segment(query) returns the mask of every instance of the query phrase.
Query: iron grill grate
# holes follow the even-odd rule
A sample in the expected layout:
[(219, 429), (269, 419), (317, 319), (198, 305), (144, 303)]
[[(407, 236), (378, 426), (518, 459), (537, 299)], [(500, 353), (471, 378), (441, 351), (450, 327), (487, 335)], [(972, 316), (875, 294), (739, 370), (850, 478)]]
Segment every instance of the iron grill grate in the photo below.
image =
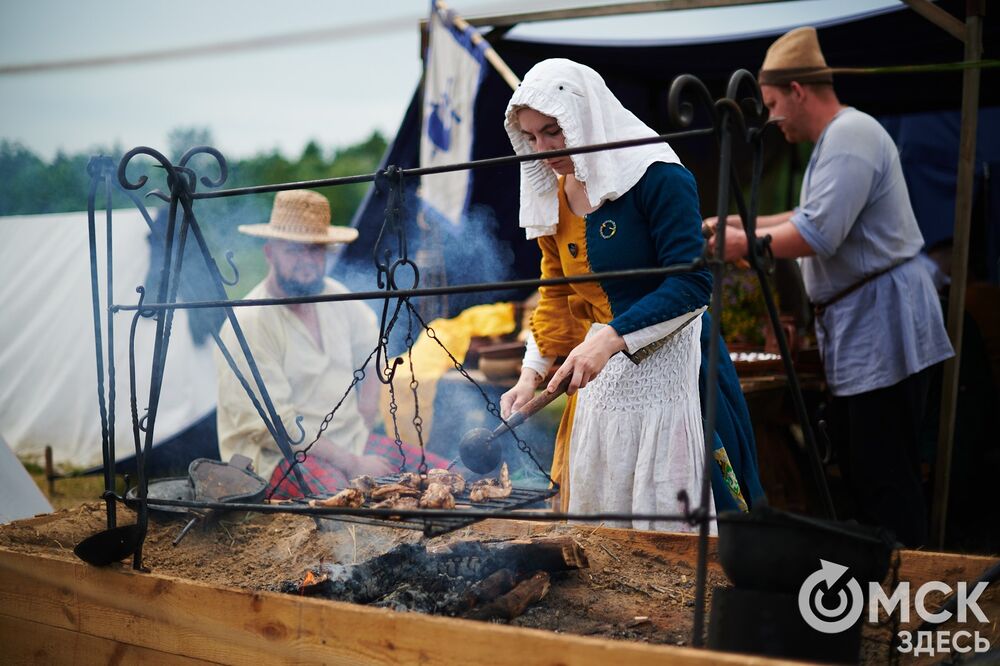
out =
[[(324, 516), (325, 519), (388, 527), (422, 530), (427, 537), (438, 536), (467, 526), (485, 519), (479, 516), (473, 517), (460, 515), (464, 509), (473, 509), (480, 512), (491, 511), (499, 513), (527, 507), (552, 497), (558, 492), (556, 488), (532, 489), (513, 487), (508, 497), (472, 503), (469, 497), (469, 488), (471, 482), (463, 492), (454, 494), (456, 508), (450, 514), (432, 517), (401, 517), (394, 519), (376, 517), (345, 515)], [(375, 478), (379, 485), (398, 483), (403, 475), (393, 474)], [(364, 506), (370, 508), (370, 503), (366, 502)]]

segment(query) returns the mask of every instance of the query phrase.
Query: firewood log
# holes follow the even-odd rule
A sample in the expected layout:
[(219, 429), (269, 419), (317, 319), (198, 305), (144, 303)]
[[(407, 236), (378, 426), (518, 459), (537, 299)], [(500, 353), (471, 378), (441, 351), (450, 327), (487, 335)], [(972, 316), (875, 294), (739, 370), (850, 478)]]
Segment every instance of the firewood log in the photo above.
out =
[(509, 592), (490, 603), (475, 609), (467, 616), (473, 619), (484, 620), (491, 620), (498, 619), (511, 620), (523, 614), (530, 605), (539, 601), (547, 594), (550, 586), (550, 578), (548, 573), (544, 571), (538, 571), (529, 578), (521, 582)]
[(510, 591), (515, 585), (515, 576), (509, 569), (500, 569), (489, 576), (471, 585), (465, 594), (463, 610), (467, 610), (479, 605), (485, 604)]

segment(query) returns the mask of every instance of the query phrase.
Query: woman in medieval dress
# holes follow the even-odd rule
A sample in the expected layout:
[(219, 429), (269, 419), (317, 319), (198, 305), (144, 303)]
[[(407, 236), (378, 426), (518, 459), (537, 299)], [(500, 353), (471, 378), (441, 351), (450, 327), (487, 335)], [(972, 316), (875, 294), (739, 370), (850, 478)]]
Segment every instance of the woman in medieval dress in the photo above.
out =
[[(500, 400), (504, 417), (528, 402), (558, 356), (566, 358), (545, 389), (554, 390), (568, 375), (570, 399), (559, 430), (552, 473), (563, 489), (563, 509), (575, 513), (683, 514), (684, 507), (677, 494), (684, 490), (694, 506), (699, 502), (705, 457), (703, 406), (710, 323), (707, 311), (713, 279), (706, 268), (662, 277), (613, 280), (542, 287), (519, 380)], [(701, 216), (695, 180), (670, 147), (663, 143), (521, 163), (520, 226), (540, 244), (542, 278), (672, 265), (692, 261), (702, 253)], [(506, 110), (505, 126), (517, 155), (657, 135), (621, 104), (594, 70), (566, 59), (550, 59), (533, 66), (513, 95)], [(763, 497), (757, 472), (755, 446), (748, 411), (732, 364), (723, 344), (720, 355), (717, 417), (712, 456), (712, 511), (743, 510)], [(683, 521), (618, 521), (615, 526), (680, 531), (696, 529)], [(656, 341), (663, 341), (638, 365), (626, 356)]]

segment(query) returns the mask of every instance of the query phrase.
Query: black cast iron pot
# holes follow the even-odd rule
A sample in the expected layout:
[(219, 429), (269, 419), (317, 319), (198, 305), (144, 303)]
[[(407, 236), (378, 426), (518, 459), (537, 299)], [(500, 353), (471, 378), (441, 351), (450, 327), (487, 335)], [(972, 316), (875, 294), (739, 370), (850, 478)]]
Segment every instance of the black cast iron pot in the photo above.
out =
[(884, 529), (843, 522), (822, 520), (781, 511), (764, 506), (754, 508), (750, 513), (724, 512), (718, 516), (718, 555), (723, 569), (734, 586), (740, 589), (792, 593), (797, 593), (806, 578), (820, 567), (820, 559), (846, 566), (850, 574), (865, 588), (868, 581), (881, 582), (888, 571), (891, 553), (897, 545), (892, 535)]

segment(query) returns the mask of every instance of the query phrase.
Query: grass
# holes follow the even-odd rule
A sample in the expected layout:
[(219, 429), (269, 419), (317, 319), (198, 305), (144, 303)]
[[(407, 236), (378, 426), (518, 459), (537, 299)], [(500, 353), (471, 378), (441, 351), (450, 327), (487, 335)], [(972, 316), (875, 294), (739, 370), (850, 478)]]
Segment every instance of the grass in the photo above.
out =
[[(71, 476), (77, 470), (65, 470), (61, 472), (68, 477), (56, 479), (50, 484), (46, 477), (44, 468), (36, 462), (31, 460), (21, 460), (22, 463), (35, 483), (52, 506), (54, 510), (76, 507), (83, 503), (99, 501), (104, 490), (104, 478), (102, 474), (86, 476)], [(124, 484), (123, 479), (119, 478), (117, 484), (117, 492), (124, 492)]]

